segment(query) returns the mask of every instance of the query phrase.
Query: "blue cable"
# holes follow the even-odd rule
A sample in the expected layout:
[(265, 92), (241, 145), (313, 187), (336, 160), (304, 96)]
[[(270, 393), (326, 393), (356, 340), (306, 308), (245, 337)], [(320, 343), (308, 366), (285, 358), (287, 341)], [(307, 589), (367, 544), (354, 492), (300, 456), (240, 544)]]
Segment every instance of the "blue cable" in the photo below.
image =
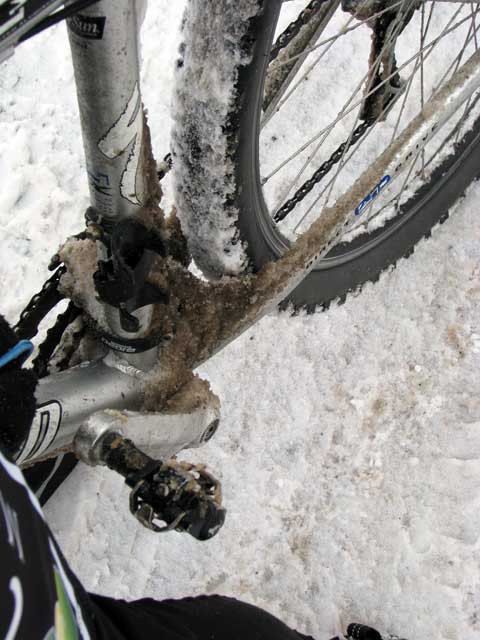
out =
[(21, 359), (20, 365), (22, 364), (34, 350), (34, 346), (30, 341), (26, 340), (21, 340), (13, 347), (2, 356), (0, 358), (0, 368), (5, 366), (14, 360)]

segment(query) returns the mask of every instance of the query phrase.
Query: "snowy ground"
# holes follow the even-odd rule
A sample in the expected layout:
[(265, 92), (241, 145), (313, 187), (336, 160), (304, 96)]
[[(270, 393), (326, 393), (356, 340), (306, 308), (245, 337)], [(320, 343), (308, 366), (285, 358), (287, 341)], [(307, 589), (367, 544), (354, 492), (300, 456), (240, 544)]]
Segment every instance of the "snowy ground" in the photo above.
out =
[[(480, 356), (480, 234), (479, 213), (480, 185), (474, 185), (433, 239), (420, 245), (413, 256), (341, 306), (313, 316), (270, 315), (201, 368), (222, 400), (223, 424), (215, 438), (204, 449), (184, 454), (187, 459), (206, 461), (222, 481), (228, 514), (226, 525), (215, 539), (203, 544), (179, 533), (157, 536), (139, 527), (128, 513), (126, 489), (110, 472), (79, 467), (47, 508), (47, 517), (72, 565), (89, 589), (129, 599), (147, 595), (161, 598), (203, 593), (223, 593), (255, 602), (320, 640), (331, 637), (353, 619), (417, 640), (477, 640), (480, 636), (480, 397), (478, 391)], [(14, 59), (3, 65), (0, 80), (0, 224), (3, 232), (1, 281), (3, 311), (11, 321), (44, 278), (49, 255), (66, 235), (80, 228), (87, 199), (72, 80), (62, 27), (19, 50)], [(145, 99), (150, 105), (158, 156), (166, 152), (165, 133), (169, 128), (168, 99), (176, 34), (183, 3), (158, 0), (148, 22), (144, 72), (151, 85)], [(158, 41), (167, 44), (167, 55), (154, 57)]]

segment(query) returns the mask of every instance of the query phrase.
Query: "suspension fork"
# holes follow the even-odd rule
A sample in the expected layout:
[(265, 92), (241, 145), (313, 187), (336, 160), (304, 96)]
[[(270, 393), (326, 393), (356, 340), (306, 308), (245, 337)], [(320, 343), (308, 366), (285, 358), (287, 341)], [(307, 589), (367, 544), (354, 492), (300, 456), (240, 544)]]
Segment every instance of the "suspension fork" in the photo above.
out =
[[(112, 230), (119, 222), (136, 219), (142, 207), (156, 198), (150, 187), (153, 162), (146, 139), (144, 116), (140, 88), (139, 34), (143, 5), (137, 0), (102, 0), (67, 21), (77, 92), (91, 204), (91, 220), (99, 223), (104, 230)], [(151, 317), (151, 305), (146, 305), (139, 309), (135, 299), (119, 304), (120, 309), (103, 302), (106, 320), (112, 335), (125, 341), (133, 341), (147, 334)], [(130, 354), (127, 349), (121, 349), (123, 357), (139, 369), (147, 370), (155, 363), (157, 349), (139, 352), (132, 348)], [(108, 259), (106, 246), (98, 241), (99, 260)], [(134, 320), (133, 327), (126, 325), (125, 316)], [(110, 341), (108, 347), (116, 349), (116, 341)]]

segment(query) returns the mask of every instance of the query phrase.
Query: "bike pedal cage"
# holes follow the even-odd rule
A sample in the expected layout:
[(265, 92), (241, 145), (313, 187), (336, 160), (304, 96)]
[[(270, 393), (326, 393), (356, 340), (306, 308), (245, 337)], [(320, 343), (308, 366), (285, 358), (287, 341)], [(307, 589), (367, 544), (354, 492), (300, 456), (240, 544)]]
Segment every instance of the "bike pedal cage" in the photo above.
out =
[(369, 626), (357, 623), (350, 623), (347, 628), (346, 636), (340, 635), (330, 639), (332, 640), (407, 640), (396, 635), (383, 636), (375, 629)]

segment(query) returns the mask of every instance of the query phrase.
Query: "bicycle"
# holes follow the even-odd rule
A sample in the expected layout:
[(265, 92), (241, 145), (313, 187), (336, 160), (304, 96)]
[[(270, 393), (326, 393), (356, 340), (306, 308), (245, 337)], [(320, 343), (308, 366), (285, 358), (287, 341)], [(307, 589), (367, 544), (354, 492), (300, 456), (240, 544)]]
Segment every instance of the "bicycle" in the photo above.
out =
[[(422, 100), (422, 110), (410, 123), (381, 154), (298, 241), (289, 246), (288, 231), (273, 225), (262, 191), (257, 150), (261, 111), (270, 119), (291, 80), (291, 65), (316, 50), (337, 4), (312, 2), (271, 53), (275, 26), (282, 2), (269, 2), (260, 12), (257, 2), (245, 0), (232, 7), (227, 3), (192, 3), (183, 27), (188, 37), (179, 64), (183, 84), (178, 91), (177, 125), (172, 142), (182, 221), (196, 262), (212, 277), (230, 276), (230, 280), (205, 284), (188, 271), (189, 254), (175, 216), (167, 223), (156, 208), (159, 195), (156, 167), (151, 157), (140, 99), (134, 8), (119, 12), (120, 3), (96, 3), (70, 19), (70, 31), (85, 142), (92, 207), (87, 213), (87, 232), (67, 243), (53, 263), (55, 274), (19, 320), (18, 336), (29, 340), (46, 312), (60, 300), (59, 282), (73, 301), (41, 350), (37, 366), (43, 375), (66, 326), (82, 311), (88, 319), (88, 331), (112, 353), (99, 353), (96, 362), (41, 380), (38, 417), (17, 460), (23, 466), (73, 447), (88, 464), (109, 464), (125, 475), (133, 489), (132, 510), (142, 523), (155, 530), (183, 529), (202, 539), (215, 534), (224, 517), (217, 482), (202, 470), (156, 462), (142, 455), (124, 436), (134, 435), (140, 448), (139, 423), (143, 434), (165, 422), (169, 435), (155, 444), (153, 457), (168, 458), (182, 448), (207, 442), (218, 426), (219, 404), (206, 384), (193, 377), (192, 369), (257, 320), (270, 307), (285, 300), (309, 310), (371, 278), (406, 252), (444, 216), (445, 210), (476, 174), (477, 123), (463, 135), (460, 126), (471, 121), (477, 102), (476, 52), (460, 67), (466, 46), (476, 47), (475, 13), (448, 22), (439, 32), (448, 35), (463, 26), (467, 28), (461, 51), (453, 60), (454, 73), (429, 100)], [(415, 75), (403, 82), (394, 49), (415, 13), (414, 3), (394, 4), (363, 16), (362, 26), (376, 20), (375, 55), (359, 88), (369, 87), (360, 100), (351, 127), (328, 160), (290, 200), (283, 193), (281, 206), (272, 207), (278, 222), (338, 163), (342, 169), (350, 152), (361, 145), (379, 122), (403, 111), (401, 97), (407, 97)], [(368, 228), (372, 220), (378, 221), (376, 206), (400, 174), (415, 171), (411, 159), (419, 159), (424, 176), (428, 166), (424, 151), (445, 124), (455, 155), (447, 154), (406, 204), (398, 204), (404, 190), (383, 217), (382, 227)], [(212, 100), (191, 93), (200, 58), (213, 76), (226, 80)], [(6, 3), (7, 18), (20, 27), (1, 48), (34, 31), (18, 17), (28, 3)], [(105, 69), (116, 78), (108, 93), (103, 91), (104, 75), (91, 76), (103, 54)], [(178, 505), (158, 501), (158, 495), (169, 482)], [(269, 58), (273, 58), (275, 83), (263, 85)], [(438, 36), (421, 48), (425, 58), (443, 39)], [(114, 61), (112, 50), (129, 52), (121, 69)], [(214, 146), (210, 129), (202, 131), (202, 124), (214, 122), (218, 146)], [(183, 488), (191, 478), (201, 506)], [(80, 8), (75, 2), (43, 25)], [(62, 3), (52, 2), (44, 7), (46, 15)], [(449, 117), (463, 109), (460, 120), (452, 125)], [(157, 361), (157, 344), (161, 349), (161, 367), (151, 368)], [(327, 203), (335, 188), (335, 180), (327, 187)], [(71, 354), (62, 354), (60, 367), (67, 365)], [(312, 144), (329, 136), (321, 129)], [(313, 30), (306, 43), (302, 37), (309, 25)], [(110, 410), (134, 410), (137, 414), (117, 414)], [(361, 7), (350, 2), (349, 10), (356, 14)], [(114, 39), (105, 27), (116, 24)], [(424, 3), (418, 7), (428, 25)], [(207, 208), (214, 213), (210, 219), (202, 215)], [(355, 32), (351, 23), (342, 31)], [(429, 28), (420, 29), (424, 41)], [(373, 212), (364, 224), (366, 209)], [(131, 220), (140, 211), (140, 222)], [(252, 272), (240, 275), (251, 264)], [(44, 16), (37, 15), (38, 29)]]

